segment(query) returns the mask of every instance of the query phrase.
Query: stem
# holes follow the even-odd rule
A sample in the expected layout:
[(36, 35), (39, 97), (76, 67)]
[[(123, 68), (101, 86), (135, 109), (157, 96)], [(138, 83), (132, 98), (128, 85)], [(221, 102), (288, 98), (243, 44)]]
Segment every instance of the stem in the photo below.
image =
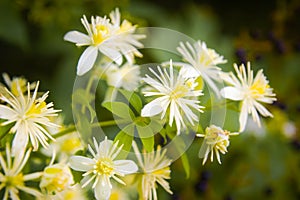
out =
[[(100, 126), (100, 127), (111, 126), (115, 125), (120, 124), (130, 123), (131, 122), (126, 119), (122, 119), (118, 120), (112, 120), (100, 122), (95, 123), (91, 124), (91, 127), (94, 128)], [(75, 125), (72, 125), (67, 128), (53, 135), (54, 138), (57, 138), (65, 135), (76, 130), (76, 129)]]

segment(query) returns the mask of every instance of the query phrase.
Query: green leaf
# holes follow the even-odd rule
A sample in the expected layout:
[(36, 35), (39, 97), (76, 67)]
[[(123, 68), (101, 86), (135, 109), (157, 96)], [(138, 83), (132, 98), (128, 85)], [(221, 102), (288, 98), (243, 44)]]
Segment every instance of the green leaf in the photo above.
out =
[(134, 114), (129, 107), (129, 106), (124, 103), (120, 102), (105, 102), (101, 105), (104, 107), (110, 111), (110, 112), (119, 117), (125, 119), (133, 119), (135, 117)]
[(185, 153), (181, 155), (181, 159), (183, 166), (184, 169), (186, 174), (186, 179), (188, 179), (190, 175), (190, 166), (188, 158), (186, 153)]
[(130, 124), (128, 125), (118, 133), (114, 140), (114, 142), (120, 141), (119, 142), (118, 146), (119, 146), (123, 145), (122, 150), (124, 151), (121, 151), (118, 157), (120, 159), (125, 159), (127, 156), (131, 148), (134, 134), (134, 124)]
[(141, 98), (135, 93), (133, 92), (121, 89), (119, 89), (119, 90), (122, 94), (134, 108), (136, 111), (136, 112), (140, 113), (143, 105), (142, 104)]
[(153, 151), (154, 145), (154, 134), (151, 128), (148, 126), (147, 125), (145, 126), (136, 125), (137, 130), (141, 140), (143, 144), (143, 147), (147, 150), (145, 151), (149, 152)]

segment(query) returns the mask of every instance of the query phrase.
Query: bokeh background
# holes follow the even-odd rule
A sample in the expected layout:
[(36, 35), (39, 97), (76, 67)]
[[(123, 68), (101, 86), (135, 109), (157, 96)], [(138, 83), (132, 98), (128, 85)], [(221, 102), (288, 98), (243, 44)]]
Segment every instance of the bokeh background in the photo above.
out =
[[(41, 90), (50, 90), (50, 98), (57, 108), (63, 108), (67, 123), (72, 123), (71, 98), (73, 84), (76, 77), (76, 65), (83, 48), (79, 49), (63, 40), (63, 36), (67, 31), (76, 29), (84, 32), (80, 19), (83, 14), (105, 16), (116, 7), (120, 8), (123, 17), (142, 27), (154, 26), (168, 28), (179, 31), (195, 39), (205, 41), (209, 47), (213, 48), (227, 59), (228, 63), (223, 65), (224, 71), (232, 70), (232, 63), (244, 63), (250, 60), (255, 71), (262, 68), (275, 92), (278, 100), (275, 104), (269, 107), (275, 117), (264, 121), (264, 126), (260, 129), (251, 129), (238, 137), (232, 138), (229, 153), (222, 157), (222, 165), (209, 162), (202, 166), (198, 153), (202, 139), (197, 139), (187, 152), (190, 160), (191, 168), (191, 175), (187, 180), (181, 162), (175, 162), (172, 167), (172, 178), (170, 182), (174, 195), (170, 196), (159, 189), (159, 199), (185, 200), (210, 199), (300, 199), (300, 117), (300, 0), (271, 0), (233, 1), (211, 0), (196, 1), (188, 0), (183, 1), (175, 0), (112, 0), (108, 1), (102, 0), (0, 0), (0, 73), (6, 72), (12, 76), (24, 76), (30, 81), (41, 80)], [(148, 60), (156, 60), (155, 56), (149, 55)]]

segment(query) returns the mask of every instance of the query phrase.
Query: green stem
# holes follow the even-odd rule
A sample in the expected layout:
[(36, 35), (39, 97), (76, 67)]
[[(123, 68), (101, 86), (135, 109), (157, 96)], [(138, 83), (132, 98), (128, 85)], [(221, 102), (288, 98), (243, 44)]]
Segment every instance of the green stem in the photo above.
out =
[[(95, 123), (91, 124), (91, 127), (94, 128), (100, 126), (100, 127), (111, 126), (119, 124), (123, 124), (131, 122), (126, 119), (121, 119), (119, 120), (112, 120), (100, 122)], [(72, 125), (67, 128), (53, 135), (54, 138), (57, 138), (65, 135), (76, 130), (76, 129), (75, 125)]]

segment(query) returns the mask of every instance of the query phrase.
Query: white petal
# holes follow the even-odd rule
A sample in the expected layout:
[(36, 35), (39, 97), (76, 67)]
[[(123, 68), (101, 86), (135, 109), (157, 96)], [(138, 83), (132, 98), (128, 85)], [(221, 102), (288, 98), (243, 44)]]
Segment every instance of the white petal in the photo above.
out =
[(146, 117), (154, 116), (162, 112), (163, 110), (162, 106), (161, 105), (161, 100), (162, 99), (158, 98), (154, 100), (144, 106), (141, 112), (141, 116)]
[(71, 168), (74, 170), (79, 171), (88, 171), (92, 169), (95, 163), (95, 161), (93, 159), (81, 156), (72, 156), (70, 159), (69, 163)]
[(100, 45), (99, 48), (100, 52), (101, 52), (108, 57), (113, 61), (114, 61), (119, 65), (121, 65), (123, 60), (122, 61), (122, 56), (120, 52), (114, 49), (113, 49), (107, 45)]
[(245, 128), (247, 122), (248, 114), (248, 106), (246, 102), (244, 101), (242, 105), (242, 106), (239, 118), (240, 127), (239, 132), (243, 132)]
[(109, 154), (112, 146), (113, 146), (113, 141), (109, 140), (108, 141), (106, 137), (105, 140), (101, 142), (99, 146), (99, 151), (97, 152), (101, 154), (100, 155), (104, 157), (108, 157)]
[(124, 174), (128, 174), (135, 173), (138, 169), (137, 165), (133, 161), (129, 160), (116, 160), (115, 162), (114, 160), (115, 169), (116, 171), (121, 173)]
[(16, 115), (15, 111), (7, 106), (3, 105), (0, 105), (0, 118), (5, 119), (10, 119)]
[(13, 140), (12, 147), (12, 156), (14, 156), (18, 154), (22, 154), (23, 155), (25, 151), (26, 147), (28, 143), (29, 137), (28, 138), (28, 133), (26, 133), (22, 130), (21, 129), (23, 129), (22, 126), (19, 131), (18, 130)]
[(99, 181), (94, 190), (94, 193), (97, 200), (108, 200), (111, 194), (111, 189), (109, 185), (108, 184), (104, 185), (101, 184), (101, 181)]
[(77, 46), (82, 46), (91, 44), (91, 40), (89, 36), (80, 32), (76, 31), (69, 31), (71, 32), (66, 33), (64, 37), (64, 40), (74, 43), (76, 43)]
[(93, 66), (96, 60), (98, 53), (98, 52), (97, 48), (93, 46), (89, 46), (83, 53), (80, 58), (78, 62), (77, 71), (77, 75), (81, 76), (82, 75), (89, 71)]
[(200, 76), (199, 70), (198, 72), (194, 67), (190, 66), (186, 66), (181, 68), (179, 73), (182, 77), (187, 78), (192, 78)]
[(228, 86), (229, 87), (224, 87), (220, 92), (221, 94), (224, 98), (233, 100), (237, 101), (242, 100), (244, 95), (243, 94), (241, 91), (234, 87)]

